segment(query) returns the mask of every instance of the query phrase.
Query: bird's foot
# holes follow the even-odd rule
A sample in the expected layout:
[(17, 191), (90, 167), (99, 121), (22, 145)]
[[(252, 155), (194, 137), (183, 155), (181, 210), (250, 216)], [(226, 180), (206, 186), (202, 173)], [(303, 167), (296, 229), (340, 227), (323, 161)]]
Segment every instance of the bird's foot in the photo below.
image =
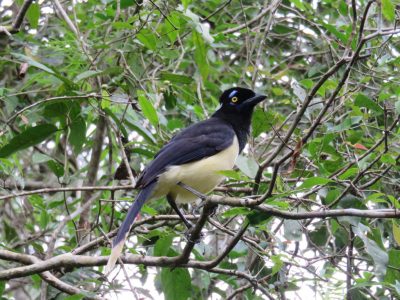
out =
[(200, 209), (202, 206), (202, 204), (198, 204), (200, 205), (194, 206), (192, 207), (191, 212), (192, 215), (196, 215), (200, 214)]
[(187, 230), (184, 235), (187, 241), (191, 243), (196, 244), (200, 243), (201, 241), (204, 236), (201, 232), (199, 236), (200, 237), (193, 238), (193, 236), (192, 232), (193, 228), (191, 228)]
[[(192, 213), (193, 214), (200, 214), (200, 209), (203, 208), (206, 203), (206, 201), (201, 202), (200, 204), (193, 208)], [(213, 216), (216, 212), (217, 206), (216, 204), (212, 204), (212, 206), (210, 208), (209, 216)]]

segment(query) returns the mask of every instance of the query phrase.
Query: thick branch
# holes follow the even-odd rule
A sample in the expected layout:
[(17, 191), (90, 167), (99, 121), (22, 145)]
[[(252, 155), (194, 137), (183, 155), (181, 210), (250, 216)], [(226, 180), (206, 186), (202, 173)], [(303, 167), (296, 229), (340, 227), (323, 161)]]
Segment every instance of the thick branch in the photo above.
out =
[[(75, 255), (67, 253), (49, 259), (45, 261), (41, 261), (33, 264), (21, 267), (0, 271), (0, 280), (8, 280), (14, 278), (27, 276), (63, 267), (84, 267), (103, 266), (107, 264), (108, 258), (107, 256), (102, 256), (98, 257)], [(176, 257), (167, 257), (163, 256), (159, 257), (153, 257), (138, 255), (128, 255), (121, 257), (124, 264), (142, 264), (146, 266), (173, 267), (192, 268), (204, 269), (213, 272), (227, 274), (236, 276), (250, 280), (253, 280), (247, 274), (234, 270), (214, 269), (210, 269), (207, 262), (190, 260), (186, 263), (180, 264), (177, 265)], [(0, 259), (22, 263), (26, 264), (31, 262), (33, 256), (29, 255), (15, 253), (7, 250), (0, 250)]]
[[(30, 265), (2, 271), (0, 271), (0, 280), (6, 280), (14, 278), (22, 277), (43, 272), (62, 267), (80, 267), (101, 266), (107, 263), (108, 257), (98, 257), (75, 255), (69, 253), (60, 255), (49, 259), (45, 261), (38, 261), (38, 258), (31, 255), (21, 254), (5, 250), (0, 250), (0, 259), (17, 262)], [(256, 206), (256, 209), (268, 214), (288, 219), (308, 219), (347, 216), (355, 216), (367, 218), (398, 218), (400, 215), (400, 209), (394, 209), (363, 210), (355, 209), (338, 209), (323, 211), (301, 212), (294, 212), (282, 211), (266, 205)], [(189, 267), (213, 271), (213, 268), (226, 256), (226, 250), (222, 255), (211, 261), (197, 261), (188, 259), (195, 242), (189, 241), (182, 254), (176, 257), (156, 257), (129, 255), (122, 258), (123, 262), (129, 264), (142, 264), (148, 266), (171, 267)], [(196, 225), (192, 234), (193, 238), (198, 237), (202, 228), (206, 221), (213, 204), (228, 204), (232, 206), (248, 206), (255, 205), (256, 201), (246, 201), (236, 198), (227, 198), (216, 196), (209, 198), (210, 203), (206, 205), (202, 215)], [(248, 226), (244, 226), (232, 240), (228, 248), (232, 248), (237, 242)], [(227, 270), (227, 272), (235, 272), (236, 276), (246, 277), (243, 274), (236, 274), (238, 271)]]
[[(87, 299), (100, 300), (104, 300), (104, 298), (95, 295), (91, 293), (65, 283), (52, 274), (48, 271), (43, 271), (40, 275), (44, 281), (56, 288), (70, 295), (79, 294), (85, 295)], [(20, 254), (5, 250), (0, 250), (0, 258), (5, 260), (18, 262), (24, 264), (40, 264), (44, 262), (36, 257), (32, 255)], [(1, 272), (7, 272), (6, 270)]]

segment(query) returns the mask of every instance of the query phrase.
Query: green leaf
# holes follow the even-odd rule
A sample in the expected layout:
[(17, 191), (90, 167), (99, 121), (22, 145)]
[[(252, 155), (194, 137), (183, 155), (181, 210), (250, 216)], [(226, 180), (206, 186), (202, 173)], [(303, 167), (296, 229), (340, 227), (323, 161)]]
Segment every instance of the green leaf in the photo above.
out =
[(16, 229), (7, 222), (6, 220), (2, 222), (3, 230), (4, 234), (2, 239), (2, 243), (3, 243), (5, 239), (5, 241), (10, 242), (14, 240), (18, 235)]
[(68, 110), (68, 106), (64, 103), (56, 101), (56, 102), (45, 105), (44, 109), (43, 110), (43, 115), (48, 118), (55, 118), (62, 117), (64, 120), (66, 114)]
[(12, 53), (12, 55), (16, 57), (16, 58), (26, 62), (30, 65), (35, 67), (50, 74), (55, 75), (55, 72), (50, 68), (43, 64), (36, 61), (30, 57), (22, 54), (16, 53)]
[[(119, 129), (125, 137), (129, 136), (129, 135), (127, 131), (124, 126), (125, 125), (121, 123), (121, 121), (110, 109), (106, 108), (105, 110), (104, 108), (104, 112), (114, 120), (115, 124), (117, 124), (117, 125)], [(125, 120), (128, 125), (129, 123), (129, 121)]]
[(342, 16), (343, 16), (347, 17), (348, 15), (348, 6), (346, 2), (344, 1), (340, 1), (339, 4), (338, 10)]
[(304, 79), (298, 82), (300, 83), (300, 84), (307, 89), (311, 89), (313, 87), (314, 83), (311, 79)]
[(300, 188), (307, 189), (313, 187), (317, 185), (324, 185), (328, 183), (333, 182), (331, 179), (320, 177), (310, 177), (312, 178), (307, 178), (300, 187)]
[(207, 52), (206, 45), (201, 35), (195, 31), (193, 31), (193, 41), (195, 49), (194, 54), (194, 59), (198, 68), (199, 72), (205, 81), (207, 77), (209, 72), (209, 68), (207, 60)]
[(30, 25), (33, 29), (37, 29), (38, 27), (38, 23), (40, 15), (40, 7), (38, 3), (32, 3), (29, 7), (27, 12), (26, 15)]
[(162, 268), (161, 273), (161, 282), (163, 293), (164, 291), (165, 300), (184, 300), (189, 299), (192, 295), (192, 291), (191, 278), (188, 269), (184, 268), (176, 268), (172, 270), (166, 268)]
[(380, 160), (384, 163), (390, 164), (394, 166), (396, 165), (396, 160), (390, 153), (386, 153), (384, 154), (383, 154)]
[(326, 227), (327, 226), (322, 226), (316, 230), (312, 231), (309, 232), (309, 236), (311, 240), (315, 245), (320, 246), (324, 246), (329, 238), (330, 238), (329, 233)]
[(142, 29), (139, 34), (137, 34), (136, 38), (141, 42), (145, 45), (144, 46), (153, 51), (155, 51), (157, 48), (157, 40), (158, 40), (154, 33), (147, 29)]
[(191, 0), (182, 0), (182, 4), (185, 10), (186, 9), (187, 9), (189, 4), (193, 1)]
[(336, 25), (334, 25), (330, 24), (326, 23), (321, 24), (332, 34), (337, 38), (344, 43), (348, 42), (347, 41), (347, 39), (346, 35), (338, 30)]
[(82, 73), (81, 73), (74, 78), (74, 82), (76, 83), (82, 80), (99, 75), (103, 73), (103, 71), (100, 71), (88, 70)]
[(365, 95), (360, 93), (356, 97), (354, 104), (359, 107), (364, 107), (373, 111), (379, 114), (383, 113), (383, 109), (376, 103)]
[(305, 8), (303, 1), (297, 0), (290, 0), (291, 3), (295, 5), (295, 7), (299, 9), (304, 11), (305, 9), (306, 11), (306, 6)]
[(374, 262), (375, 271), (379, 279), (386, 274), (386, 269), (389, 259), (388, 254), (385, 249), (380, 248), (378, 244), (373, 240), (370, 239), (363, 233), (370, 230), (368, 227), (360, 223), (356, 226), (353, 226), (353, 230), (356, 235), (361, 238), (366, 248), (366, 252), (371, 256)]
[(157, 241), (154, 247), (154, 256), (168, 256), (168, 253), (172, 244), (173, 238), (174, 236), (171, 234), (161, 236)]
[(123, 9), (127, 8), (134, 5), (138, 5), (138, 3), (134, 0), (121, 0), (120, 3), (120, 8)]
[(41, 229), (45, 229), (46, 228), (48, 224), (50, 219), (49, 215), (46, 210), (47, 209), (43, 209), (42, 211), (41, 209), (39, 224)]
[(48, 205), (49, 210), (50, 209), (54, 209), (54, 208), (62, 206), (64, 207), (65, 203), (64, 205), (64, 200), (53, 200), (55, 201), (51, 201)]
[(396, 114), (400, 115), (400, 100), (396, 102), (395, 105), (395, 110)]
[(80, 153), (82, 147), (86, 140), (86, 123), (82, 116), (77, 116), (72, 122), (70, 126), (70, 130), (69, 141), (72, 145), (75, 153), (76, 155)]
[(274, 265), (272, 268), (272, 274), (270, 275), (273, 275), (279, 272), (282, 268), (284, 264), (285, 263), (281, 260), (280, 256), (276, 255), (272, 255), (270, 258)]
[[(168, 37), (171, 44), (175, 43), (176, 40), (178, 36), (180, 25), (181, 14), (176, 11), (170, 14), (164, 21), (163, 32), (164, 36), (166, 34)], [(163, 52), (168, 56), (176, 54), (177, 54), (177, 51), (173, 51), (170, 53), (166, 52)]]
[(9, 143), (0, 148), (0, 158), (6, 157), (18, 151), (38, 144), (45, 140), (57, 131), (58, 129), (57, 127), (51, 124), (42, 124), (34, 127), (30, 127), (24, 131), (17, 135), (9, 141)]
[(183, 75), (175, 74), (167, 72), (161, 72), (160, 75), (160, 79), (163, 80), (167, 80), (173, 83), (176, 83), (189, 84), (193, 82), (193, 79), (194, 78)]
[[(228, 209), (222, 213), (222, 216), (225, 218), (227, 218), (235, 216), (243, 216), (249, 214), (251, 211), (247, 208), (237, 207), (232, 208)], [(252, 211), (255, 212), (255, 210)]]
[(147, 99), (144, 92), (140, 90), (137, 91), (138, 98), (138, 102), (143, 114), (150, 122), (153, 126), (157, 126), (159, 122), (158, 118), (157, 113), (152, 103), (148, 100)]
[(393, 237), (396, 242), (399, 247), (400, 245), (400, 226), (394, 221), (396, 220), (392, 220), (393, 232)]
[(355, 116), (353, 117), (347, 117), (339, 124), (331, 128), (330, 131), (335, 132), (339, 132), (344, 131), (349, 129), (360, 122), (362, 119), (362, 117), (360, 116)]
[(300, 222), (301, 221), (293, 220), (284, 220), (284, 236), (287, 240), (294, 241), (301, 241), (302, 237), (302, 228), (303, 228)]
[(355, 168), (351, 168), (349, 169), (339, 176), (337, 177), (341, 180), (344, 180), (356, 174), (358, 174), (359, 170), (356, 166)]
[(247, 211), (247, 220), (248, 220), (250, 225), (257, 225), (262, 224), (270, 220), (271, 219), (271, 215), (265, 212), (257, 211), (258, 210)]
[(272, 93), (277, 96), (281, 96), (284, 95), (284, 90), (280, 88), (276, 87), (272, 87), (274, 88), (271, 88)]
[(45, 207), (44, 200), (42, 196), (38, 195), (33, 195), (29, 196), (29, 201), (33, 207), (41, 209), (44, 209)]
[(61, 74), (60, 72), (55, 69), (54, 69), (36, 61), (30, 57), (19, 53), (10, 53), (18, 59), (26, 62), (31, 66), (33, 66), (45, 72), (54, 76), (63, 82), (69, 87), (73, 87), (74, 83), (66, 77), (62, 75)]
[(64, 174), (64, 169), (63, 165), (58, 162), (54, 160), (51, 160), (47, 162), (47, 164), (51, 171), (59, 178), (63, 176)]
[(382, 0), (382, 12), (384, 17), (389, 21), (394, 21), (395, 17), (395, 8), (392, 2), (392, 0)]
[(258, 165), (256, 161), (251, 157), (247, 157), (240, 155), (239, 155), (236, 161), (236, 164), (240, 170), (241, 171), (247, 176), (251, 178), (255, 178), (256, 175), (258, 170)]
[[(184, 124), (182, 120), (173, 118), (168, 120), (167, 129), (172, 132), (172, 131), (176, 129), (183, 128), (184, 126)], [(166, 106), (167, 108), (167, 105)]]
[(111, 104), (111, 100), (110, 95), (107, 90), (103, 89), (102, 90), (102, 94), (101, 107), (104, 111), (105, 110), (109, 108)]
[[(131, 123), (126, 120), (124, 121), (128, 128), (135, 131), (140, 135), (147, 141), (152, 144), (156, 144), (156, 141), (154, 137), (150, 131), (149, 131), (138, 123)], [(122, 126), (121, 127), (122, 129)]]
[(4, 281), (0, 281), (0, 296), (4, 296), (3, 295), (5, 288), (6, 282)]
[(272, 124), (276, 124), (279, 119), (279, 115), (273, 112), (272, 110), (264, 111), (258, 108), (254, 111), (252, 119), (252, 133), (253, 137), (257, 137), (258, 136), (262, 133), (270, 131), (272, 127)]
[(148, 215), (153, 216), (158, 215), (158, 211), (155, 209), (147, 205), (144, 205), (142, 209), (141, 210), (141, 214), (144, 215)]
[(388, 266), (390, 266), (387, 270), (385, 277), (385, 282), (394, 283), (399, 280), (400, 276), (400, 250), (399, 250), (392, 249), (388, 251), (389, 260), (388, 258)]
[(32, 154), (32, 162), (33, 164), (37, 164), (44, 163), (50, 160), (51, 160), (51, 156), (50, 156), (36, 152)]

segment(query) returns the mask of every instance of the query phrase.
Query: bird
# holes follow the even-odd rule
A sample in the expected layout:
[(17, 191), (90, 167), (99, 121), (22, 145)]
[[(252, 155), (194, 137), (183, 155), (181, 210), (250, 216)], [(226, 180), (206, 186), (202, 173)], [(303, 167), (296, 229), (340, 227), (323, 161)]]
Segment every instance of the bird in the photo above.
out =
[(168, 202), (184, 223), (189, 230), (192, 225), (185, 218), (178, 208), (177, 204), (191, 203), (197, 200), (199, 196), (210, 192), (225, 179), (221, 171), (233, 169), (236, 159), (246, 145), (251, 125), (252, 114), (256, 105), (266, 99), (265, 95), (257, 94), (251, 89), (243, 87), (234, 87), (223, 91), (219, 99), (220, 107), (207, 119), (191, 125), (178, 133), (168, 142), (161, 149), (144, 169), (137, 179), (135, 187), (139, 191), (117, 233), (112, 243), (112, 248), (105, 271), (107, 275), (112, 271), (121, 253), (132, 226), (143, 205), (148, 201), (165, 196)]

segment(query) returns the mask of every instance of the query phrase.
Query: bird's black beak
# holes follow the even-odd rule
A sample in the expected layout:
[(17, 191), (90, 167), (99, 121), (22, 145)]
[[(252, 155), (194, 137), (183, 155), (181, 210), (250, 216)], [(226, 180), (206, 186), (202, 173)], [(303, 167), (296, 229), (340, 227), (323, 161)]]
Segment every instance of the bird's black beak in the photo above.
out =
[(249, 107), (253, 107), (255, 106), (259, 103), (267, 98), (265, 95), (257, 94), (255, 96), (245, 101), (243, 104), (247, 104), (245, 105)]

